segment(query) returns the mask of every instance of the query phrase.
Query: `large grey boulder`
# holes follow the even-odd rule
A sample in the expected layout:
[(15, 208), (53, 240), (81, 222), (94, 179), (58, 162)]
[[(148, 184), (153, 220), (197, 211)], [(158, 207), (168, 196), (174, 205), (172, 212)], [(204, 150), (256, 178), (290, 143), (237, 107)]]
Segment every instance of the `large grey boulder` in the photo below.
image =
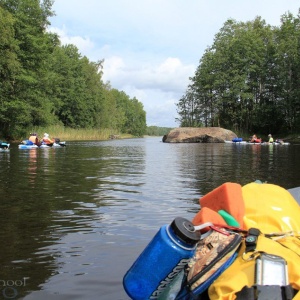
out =
[(176, 128), (170, 131), (168, 134), (163, 137), (163, 142), (170, 143), (223, 143), (227, 140), (231, 140), (237, 137), (235, 133), (229, 130), (223, 128), (217, 127), (203, 127), (199, 128), (189, 127), (179, 127), (181, 128)]

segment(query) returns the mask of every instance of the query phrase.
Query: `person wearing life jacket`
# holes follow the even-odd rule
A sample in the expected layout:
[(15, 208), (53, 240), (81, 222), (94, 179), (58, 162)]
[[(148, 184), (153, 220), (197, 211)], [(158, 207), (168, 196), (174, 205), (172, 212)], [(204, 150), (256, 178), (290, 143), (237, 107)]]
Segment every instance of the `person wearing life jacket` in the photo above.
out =
[(273, 143), (274, 141), (274, 140), (271, 134), (268, 135), (269, 139), (268, 143)]
[(43, 138), (42, 140), (43, 144), (45, 144), (51, 146), (53, 145), (54, 141), (55, 140), (50, 139), (49, 134), (45, 133)]
[(41, 142), (39, 141), (37, 133), (30, 133), (30, 136), (28, 140), (32, 142), (34, 144), (38, 146), (42, 145), (41, 144)]
[(258, 137), (254, 134), (251, 139), (250, 142), (253, 143), (261, 143), (262, 142), (261, 138), (256, 138)]

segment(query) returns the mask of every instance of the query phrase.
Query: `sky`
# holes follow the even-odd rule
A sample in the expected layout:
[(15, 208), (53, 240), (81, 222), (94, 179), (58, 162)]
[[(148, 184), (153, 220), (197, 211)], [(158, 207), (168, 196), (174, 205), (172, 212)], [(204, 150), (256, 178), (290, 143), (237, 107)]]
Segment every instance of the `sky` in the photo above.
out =
[(214, 38), (228, 19), (233, 19), (239, 22), (253, 21), (258, 15), (272, 26), (279, 26), (281, 16), (289, 12), (297, 17), (300, 6), (300, 0), (129, 0), (54, 0), (53, 9), (56, 15), (50, 19), (51, 24), (49, 30), (58, 34), (62, 44), (72, 44), (76, 46), (81, 54), (93, 62), (104, 59), (103, 81), (110, 83), (111, 87), (123, 91), (131, 98), (136, 97), (143, 105), (146, 112), (146, 121), (148, 126), (171, 127), (179, 127), (179, 123), (175, 120), (177, 116), (177, 108), (176, 104), (185, 93), (190, 82), (189, 78), (193, 76), (206, 49), (213, 44)]

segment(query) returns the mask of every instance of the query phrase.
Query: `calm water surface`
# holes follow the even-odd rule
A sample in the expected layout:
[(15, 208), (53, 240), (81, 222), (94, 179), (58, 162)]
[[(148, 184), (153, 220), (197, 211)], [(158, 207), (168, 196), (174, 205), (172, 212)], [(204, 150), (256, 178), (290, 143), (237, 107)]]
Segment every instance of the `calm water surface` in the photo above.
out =
[(162, 144), (161, 137), (155, 138), (86, 142), (68, 142), (66, 148), (20, 150), (13, 144), (9, 153), (0, 153), (0, 216), (1, 227), (0, 234), (2, 245), (0, 249), (0, 299), (24, 299), (28, 300), (67, 299), (78, 299), (82, 300), (99, 299), (109, 300), (128, 299), (122, 287), (122, 277), (162, 224), (169, 224), (177, 215), (191, 219), (199, 209), (198, 198), (225, 182), (236, 182), (243, 185), (257, 179), (280, 185), (288, 189), (300, 186), (300, 145), (280, 146), (216, 144)]

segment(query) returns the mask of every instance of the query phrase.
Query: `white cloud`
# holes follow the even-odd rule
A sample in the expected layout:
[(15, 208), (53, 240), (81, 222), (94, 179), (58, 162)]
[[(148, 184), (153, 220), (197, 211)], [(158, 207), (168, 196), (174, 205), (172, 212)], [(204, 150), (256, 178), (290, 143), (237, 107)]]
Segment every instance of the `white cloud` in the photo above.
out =
[(173, 127), (179, 125), (175, 122), (176, 112), (176, 103), (185, 92), (189, 81), (189, 77), (193, 76), (200, 59), (207, 47), (212, 44), (215, 35), (229, 18), (239, 21), (251, 21), (257, 16), (261, 16), (270, 25), (280, 25), (280, 17), (289, 10), (296, 17), (300, 6), (295, 0), (232, 0), (228, 1), (218, 0), (192, 0), (188, 1), (176, 0), (112, 0), (108, 1), (88, 0), (55, 0), (54, 9), (57, 16), (51, 19), (53, 26), (51, 30), (56, 32), (60, 35), (62, 43), (71, 43), (76, 45), (81, 53), (94, 62), (104, 58), (104, 80), (111, 82), (112, 87), (124, 91), (131, 97), (135, 97), (142, 102), (147, 114), (147, 124), (152, 125)]
[(168, 58), (159, 64), (154, 65), (146, 64), (140, 67), (131, 68), (130, 65), (126, 65), (124, 61), (119, 57), (113, 57), (104, 62), (104, 80), (108, 80), (111, 78), (110, 82), (113, 87), (117, 86), (132, 98), (135, 97), (142, 102), (147, 113), (147, 125), (151, 125), (167, 127), (174, 127), (180, 125), (175, 123), (176, 113), (176, 103), (182, 95), (188, 84), (188, 78), (194, 71), (195, 66), (190, 65), (184, 66), (178, 58)]
[(186, 87), (190, 75), (196, 67), (192, 65), (183, 65), (178, 58), (168, 58), (159, 64), (152, 64), (148, 63), (143, 65), (133, 65), (130, 61), (127, 63), (120, 57), (113, 56), (104, 61), (104, 80), (110, 80), (113, 85), (122, 86), (135, 86), (137, 90), (142, 89), (150, 89), (159, 90), (167, 92), (172, 91), (179, 92)]
[(62, 29), (61, 29), (54, 27), (49, 28), (49, 32), (50, 31), (57, 34), (60, 38), (60, 40), (63, 45), (70, 44), (76, 45), (82, 54), (87, 53), (92, 50), (95, 46), (93, 42), (91, 41), (89, 37), (75, 36), (69, 36), (67, 30), (65, 26), (64, 25)]

